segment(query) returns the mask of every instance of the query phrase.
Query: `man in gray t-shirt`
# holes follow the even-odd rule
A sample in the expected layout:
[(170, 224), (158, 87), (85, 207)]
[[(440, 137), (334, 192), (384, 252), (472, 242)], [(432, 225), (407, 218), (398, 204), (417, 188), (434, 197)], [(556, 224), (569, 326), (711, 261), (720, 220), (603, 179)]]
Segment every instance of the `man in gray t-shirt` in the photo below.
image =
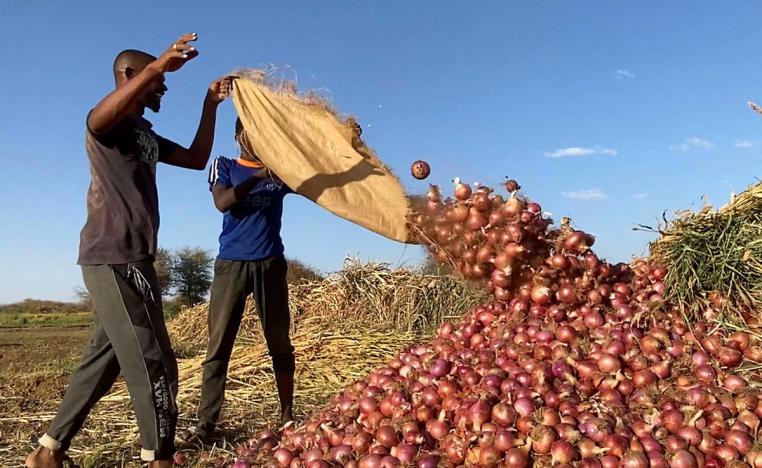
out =
[(159, 58), (137, 50), (126, 50), (117, 55), (113, 69), (117, 87), (88, 113), (85, 140), (92, 179), (87, 196), (87, 221), (81, 232), (79, 259), (85, 284), (93, 300), (96, 327), (79, 367), (72, 377), (58, 412), (40, 441), (40, 446), (26, 458), (26, 467), (61, 467), (71, 440), (81, 427), (93, 405), (107, 392), (120, 372), (124, 375), (137, 419), (142, 447), (141, 458), (152, 467), (172, 466), (176, 419), (177, 365), (164, 322), (160, 290), (153, 265), (159, 225), (158, 200), (155, 175), (157, 162), (202, 171), (206, 166), (212, 149), (217, 107), (229, 94), (230, 78), (222, 78), (211, 83), (205, 97), (199, 127), (190, 148), (185, 148), (158, 135), (143, 115), (146, 108), (158, 113), (163, 95), (167, 90), (163, 74), (176, 71), (199, 54), (190, 43), (198, 39), (194, 33), (179, 37)]

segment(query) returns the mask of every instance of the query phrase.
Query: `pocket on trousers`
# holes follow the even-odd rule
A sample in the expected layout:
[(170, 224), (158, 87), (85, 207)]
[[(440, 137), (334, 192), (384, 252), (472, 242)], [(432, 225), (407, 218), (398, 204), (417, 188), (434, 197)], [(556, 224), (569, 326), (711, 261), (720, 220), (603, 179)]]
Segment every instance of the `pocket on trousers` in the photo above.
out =
[(215, 275), (219, 273), (219, 274), (223, 274), (229, 271), (236, 262), (228, 260), (217, 258), (214, 264), (214, 271)]

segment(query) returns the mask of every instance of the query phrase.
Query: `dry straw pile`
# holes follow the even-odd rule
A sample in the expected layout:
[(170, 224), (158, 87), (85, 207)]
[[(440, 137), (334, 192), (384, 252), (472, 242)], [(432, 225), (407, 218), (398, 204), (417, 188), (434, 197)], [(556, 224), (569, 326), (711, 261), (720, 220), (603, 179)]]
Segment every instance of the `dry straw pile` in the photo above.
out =
[[(392, 269), (383, 264), (348, 261), (340, 271), (323, 280), (290, 286), (290, 303), (293, 319), (292, 339), (297, 353), (297, 377), (296, 404), (300, 415), (309, 414), (327, 403), (329, 398), (343, 387), (385, 363), (403, 348), (430, 336), (443, 321), (460, 316), (474, 305), (484, 302), (485, 296), (471, 285), (452, 277), (428, 275), (408, 269)], [(222, 419), (228, 436), (218, 449), (224, 451), (232, 450), (230, 443), (267, 427), (276, 421), (277, 401), (269, 359), (253, 304), (249, 303), (230, 365), (229, 379)], [(96, 408), (70, 452), (84, 466), (107, 466), (121, 465), (139, 452), (139, 440), (125, 384), (118, 383)], [(203, 305), (185, 310), (169, 323), (173, 344), (184, 357), (179, 360), (180, 389), (178, 400), (181, 414), (178, 429), (182, 430), (192, 425), (200, 392), (201, 368), (206, 340), (207, 305)], [(45, 414), (26, 417), (26, 422), (42, 422), (53, 415)]]
[(737, 196), (733, 196), (728, 204), (718, 209), (707, 206), (699, 212), (684, 211), (677, 213), (674, 219), (658, 230), (662, 236), (651, 244), (651, 259), (668, 266), (668, 273), (665, 279), (666, 298), (674, 301), (682, 307), (687, 317), (694, 318), (711, 305), (723, 312), (718, 319), (733, 323), (741, 320), (738, 310), (762, 310), (762, 184), (756, 184)]

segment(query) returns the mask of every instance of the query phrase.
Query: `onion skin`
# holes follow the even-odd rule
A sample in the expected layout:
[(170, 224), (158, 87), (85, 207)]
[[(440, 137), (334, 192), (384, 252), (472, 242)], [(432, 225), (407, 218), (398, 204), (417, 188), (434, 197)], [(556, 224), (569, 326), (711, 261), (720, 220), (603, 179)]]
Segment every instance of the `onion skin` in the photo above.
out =
[(527, 452), (522, 448), (515, 448), (517, 447), (509, 449), (506, 453), (505, 460), (505, 466), (511, 468), (521, 468), (529, 466), (530, 460)]
[(379, 455), (374, 455), (373, 454), (364, 456), (359, 460), (358, 464), (359, 468), (379, 468), (381, 465), (381, 461), (383, 457)]
[(727, 444), (735, 448), (740, 454), (744, 455), (750, 451), (753, 445), (753, 440), (749, 437), (748, 433), (737, 430), (731, 430), (726, 433), (725, 438), (726, 444)]
[(669, 464), (670, 468), (698, 468), (699, 465), (695, 457), (689, 451), (685, 450), (679, 450), (674, 453), (669, 461), (670, 465)]
[(551, 445), (551, 459), (553, 464), (566, 463), (570, 463), (579, 459), (579, 454), (575, 448), (571, 444), (566, 441), (558, 440)]
[(430, 168), (429, 164), (425, 161), (421, 160), (416, 160), (418, 161), (413, 162), (411, 166), (411, 175), (416, 179), (421, 180), (425, 179), (429, 176), (430, 172)]
[(642, 452), (632, 452), (621, 458), (620, 467), (625, 468), (647, 468), (650, 466), (648, 457)]
[(281, 467), (287, 467), (292, 463), (290, 462), (294, 459), (294, 455), (291, 451), (284, 448), (280, 448), (274, 452), (273, 455), (276, 460)]
[(393, 427), (389, 426), (382, 426), (375, 432), (375, 439), (381, 443), (384, 447), (391, 448), (399, 443), (399, 439), (396, 432)]
[(468, 200), (472, 193), (472, 191), (469, 185), (461, 182), (456, 182), (454, 190), (454, 194), (457, 199), (463, 201)]
[(512, 179), (508, 179), (504, 184), (504, 185), (506, 189), (509, 193), (517, 192), (521, 188), (518, 182)]
[(758, 450), (754, 450), (747, 453), (745, 458), (747, 463), (753, 468), (762, 468), (762, 451)]

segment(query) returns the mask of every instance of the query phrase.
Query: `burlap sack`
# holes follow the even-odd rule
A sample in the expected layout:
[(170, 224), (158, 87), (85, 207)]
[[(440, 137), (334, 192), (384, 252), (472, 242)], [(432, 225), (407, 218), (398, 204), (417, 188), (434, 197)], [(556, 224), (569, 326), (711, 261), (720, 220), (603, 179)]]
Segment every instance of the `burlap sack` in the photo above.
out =
[(246, 134), (241, 143), (291, 188), (334, 214), (396, 241), (411, 243), (417, 242), (410, 231), (407, 218), (412, 208), (400, 182), (392, 173), (362, 141), (360, 127), (353, 119), (343, 119), (323, 100), (308, 96), (298, 96), (294, 89), (270, 83), (261, 71), (235, 72), (232, 97)]

